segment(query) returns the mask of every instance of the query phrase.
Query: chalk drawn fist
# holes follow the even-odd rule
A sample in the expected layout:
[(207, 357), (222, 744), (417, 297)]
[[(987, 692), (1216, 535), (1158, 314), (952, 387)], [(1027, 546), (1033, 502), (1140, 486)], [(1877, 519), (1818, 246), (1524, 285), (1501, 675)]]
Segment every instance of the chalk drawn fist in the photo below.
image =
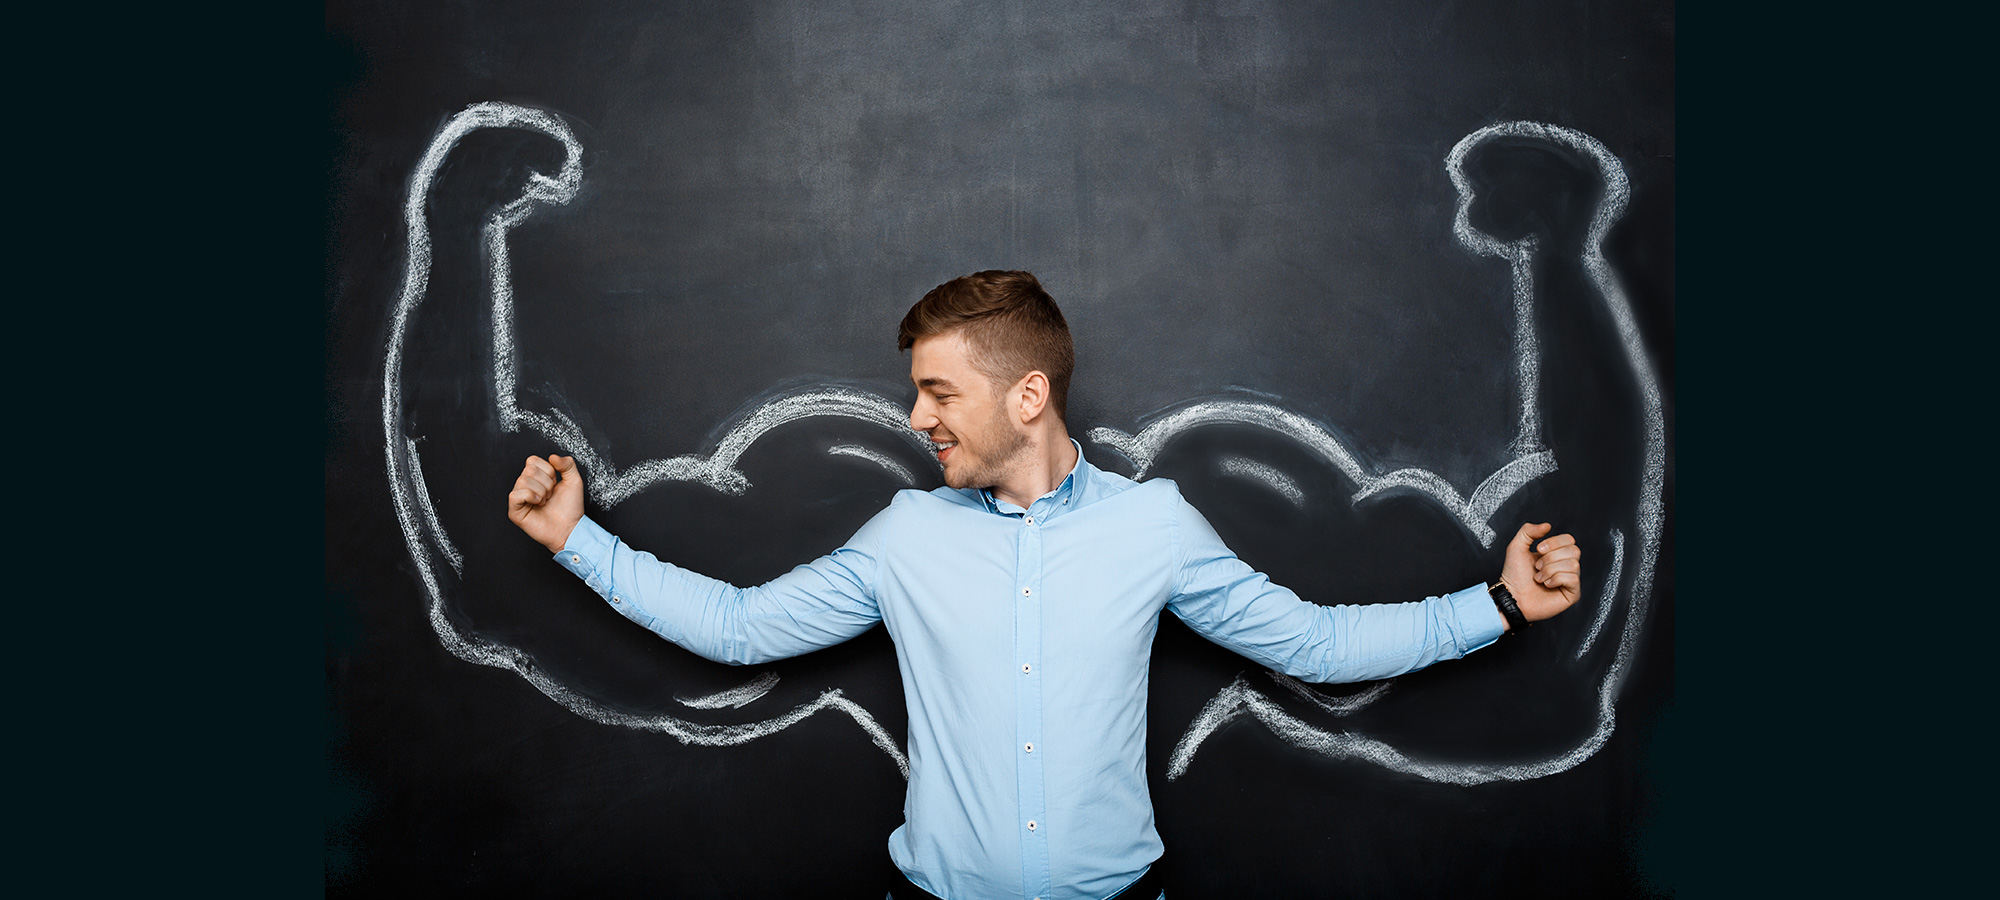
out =
[(583, 515), (583, 478), (573, 458), (551, 454), (546, 460), (530, 455), (508, 498), (508, 518), (531, 537), (554, 553), (562, 549), (570, 533)]

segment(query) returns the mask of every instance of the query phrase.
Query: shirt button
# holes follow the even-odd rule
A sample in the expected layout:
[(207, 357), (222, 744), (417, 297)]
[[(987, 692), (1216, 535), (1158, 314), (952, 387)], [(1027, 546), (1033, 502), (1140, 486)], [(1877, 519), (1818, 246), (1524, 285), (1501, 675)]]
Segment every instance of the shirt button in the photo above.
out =
[(1038, 826), (1035, 820), (1029, 820), (1026, 824), (1027, 829), (1032, 832), (1037, 831)]
[(613, 595), (612, 600), (614, 604), (620, 603), (623, 601), (618, 597)]
[(1026, 523), (1032, 525), (1035, 521), (1033, 515), (1026, 516)]
[(580, 563), (580, 556), (576, 554), (572, 554), (571, 559), (572, 563)]
[(1024, 745), (1026, 753), (1032, 753), (1034, 748), (1033, 742), (1029, 742)]
[(1024, 597), (1031, 595), (1031, 589), (1024, 587), (1021, 592)]
[(1021, 670), (1024, 675), (1031, 673), (1031, 665), (1025, 663), (1021, 665)]

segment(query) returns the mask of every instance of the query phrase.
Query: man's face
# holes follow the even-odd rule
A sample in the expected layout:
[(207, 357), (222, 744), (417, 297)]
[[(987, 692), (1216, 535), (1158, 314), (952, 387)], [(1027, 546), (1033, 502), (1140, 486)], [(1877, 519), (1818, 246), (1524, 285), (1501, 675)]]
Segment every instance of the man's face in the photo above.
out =
[(935, 445), (946, 483), (953, 488), (991, 488), (1024, 462), (1029, 446), (1028, 438), (1007, 414), (1008, 387), (997, 385), (972, 365), (968, 346), (957, 331), (918, 339), (912, 346), (911, 378), (919, 390), (910, 417), (912, 428), (927, 433)]

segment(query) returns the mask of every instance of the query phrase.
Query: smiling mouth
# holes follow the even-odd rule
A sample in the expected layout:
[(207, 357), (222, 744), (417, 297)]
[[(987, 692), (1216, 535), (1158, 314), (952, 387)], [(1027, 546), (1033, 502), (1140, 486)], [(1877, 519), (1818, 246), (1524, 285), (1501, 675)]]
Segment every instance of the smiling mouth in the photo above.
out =
[(943, 462), (958, 443), (957, 441), (933, 441), (933, 448), (940, 462)]

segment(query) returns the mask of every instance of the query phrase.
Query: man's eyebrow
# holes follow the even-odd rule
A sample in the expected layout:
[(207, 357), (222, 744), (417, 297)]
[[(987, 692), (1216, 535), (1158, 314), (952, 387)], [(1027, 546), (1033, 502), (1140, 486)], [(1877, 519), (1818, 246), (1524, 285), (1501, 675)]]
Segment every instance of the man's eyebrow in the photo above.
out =
[(941, 377), (932, 376), (917, 380), (916, 385), (922, 388), (941, 388), (947, 390), (956, 390), (957, 386), (949, 380)]

